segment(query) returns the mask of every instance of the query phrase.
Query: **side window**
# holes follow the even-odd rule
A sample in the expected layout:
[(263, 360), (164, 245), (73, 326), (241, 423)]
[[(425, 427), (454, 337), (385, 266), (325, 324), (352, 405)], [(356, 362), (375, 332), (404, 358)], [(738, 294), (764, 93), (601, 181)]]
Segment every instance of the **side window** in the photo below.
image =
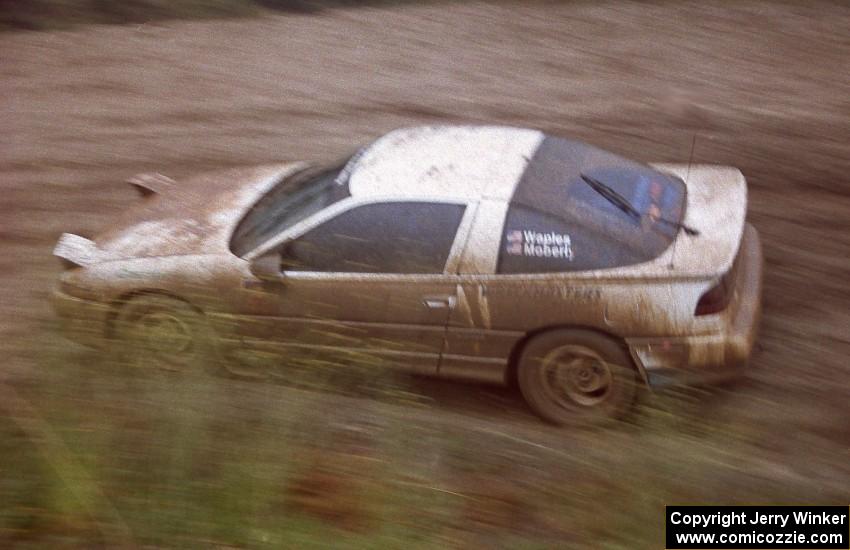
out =
[(507, 214), (498, 256), (497, 273), (508, 274), (522, 274), (560, 272), (571, 272), (615, 267), (619, 265), (629, 265), (642, 261), (640, 253), (623, 240), (617, 239), (595, 227), (575, 221), (565, 214), (561, 216), (518, 204), (510, 204)]
[(283, 270), (303, 271), (414, 274), (442, 273), (465, 209), (464, 205), (421, 202), (394, 202), (363, 205), (349, 210), (313, 229), (304, 235), (284, 245), (281, 251)]
[(508, 210), (500, 246), (497, 272), (506, 274), (568, 271), (572, 270), (571, 263), (574, 259), (572, 239), (568, 226), (562, 219), (519, 205), (511, 204)]

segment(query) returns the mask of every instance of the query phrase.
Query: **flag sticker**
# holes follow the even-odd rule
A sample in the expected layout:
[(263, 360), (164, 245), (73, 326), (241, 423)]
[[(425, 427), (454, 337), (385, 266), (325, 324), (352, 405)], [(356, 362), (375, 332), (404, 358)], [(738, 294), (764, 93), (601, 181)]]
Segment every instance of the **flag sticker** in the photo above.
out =
[(540, 232), (533, 230), (509, 230), (506, 234), (506, 252), (511, 255), (531, 257), (565, 259), (569, 261), (573, 261), (573, 253), (570, 235), (553, 232)]

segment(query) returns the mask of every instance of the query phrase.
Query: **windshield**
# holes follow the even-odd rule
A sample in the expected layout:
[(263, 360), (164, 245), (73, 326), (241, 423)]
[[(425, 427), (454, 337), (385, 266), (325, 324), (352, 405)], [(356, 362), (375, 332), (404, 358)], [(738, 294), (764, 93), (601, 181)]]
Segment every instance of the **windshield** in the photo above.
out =
[(261, 198), (249, 211), (238, 225), (231, 239), (230, 248), (233, 253), (241, 257), (260, 246), (287, 229), (330, 205), (350, 196), (348, 182), (352, 165), (359, 155), (355, 155), (349, 159), (327, 166), (313, 166), (286, 177)]

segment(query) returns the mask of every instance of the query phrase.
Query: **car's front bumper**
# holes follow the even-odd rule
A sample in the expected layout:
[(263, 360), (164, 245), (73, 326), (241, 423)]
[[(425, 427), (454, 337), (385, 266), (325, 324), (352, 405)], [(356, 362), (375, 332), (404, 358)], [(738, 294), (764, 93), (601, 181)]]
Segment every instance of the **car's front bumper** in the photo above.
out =
[(762, 299), (763, 255), (759, 235), (753, 225), (747, 224), (742, 239), (738, 268), (736, 274), (734, 295), (727, 309), (719, 315), (720, 329), (711, 333), (680, 337), (658, 338), (638, 338), (628, 340), (630, 353), (651, 386), (657, 386), (682, 383), (695, 384), (720, 382), (738, 376), (749, 361), (754, 345), (760, 320)]
[(60, 329), (67, 338), (87, 346), (98, 348), (104, 347), (106, 343), (106, 329), (110, 309), (108, 305), (102, 302), (84, 299), (72, 296), (56, 287), (51, 294), (51, 301), (60, 323)]

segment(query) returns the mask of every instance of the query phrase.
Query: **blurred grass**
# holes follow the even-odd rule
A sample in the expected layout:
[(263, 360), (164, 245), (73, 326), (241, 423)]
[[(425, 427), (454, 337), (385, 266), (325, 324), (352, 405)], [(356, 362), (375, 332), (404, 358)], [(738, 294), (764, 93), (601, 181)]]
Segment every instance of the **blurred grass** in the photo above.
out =
[[(324, 364), (311, 376), (304, 375), (292, 384), (309, 392), (272, 383), (247, 383), (224, 377), (138, 370), (92, 352), (70, 357), (64, 344), (50, 333), (38, 356), (44, 375), (35, 385), (9, 389), (0, 421), (0, 451), (4, 457), (0, 480), (0, 547), (89, 546), (151, 545), (155, 547), (262, 546), (337, 547), (412, 546), (420, 545), (441, 522), (419, 521), (449, 514), (447, 493), (428, 490), (418, 492), (396, 482), (411, 476), (394, 457), (405, 452), (393, 439), (377, 440), (373, 430), (383, 430), (387, 420), (373, 411), (374, 403), (409, 403), (409, 396), (391, 376), (366, 376), (358, 367), (340, 374)], [(360, 402), (364, 410), (332, 417), (341, 395), (369, 396)], [(412, 522), (401, 515), (415, 509), (419, 518)]]
[(843, 502), (847, 495), (837, 488), (816, 488), (806, 479), (779, 474), (759, 466), (757, 426), (710, 414), (712, 397), (695, 390), (667, 392), (652, 400), (629, 422), (608, 431), (563, 431), (535, 424), (531, 437), (521, 425), (438, 419), (432, 403), (404, 378), (361, 363), (342, 370), (323, 363), (312, 376), (305, 367), (288, 383), (248, 382), (220, 376), (147, 371), (118, 364), (108, 356), (68, 346), (50, 330), (43, 332), (33, 352), (41, 368), (37, 381), (4, 388), (0, 421), (0, 547), (231, 547), (366, 548), (501, 547), (648, 548), (662, 546), (664, 504), (769, 504)]

